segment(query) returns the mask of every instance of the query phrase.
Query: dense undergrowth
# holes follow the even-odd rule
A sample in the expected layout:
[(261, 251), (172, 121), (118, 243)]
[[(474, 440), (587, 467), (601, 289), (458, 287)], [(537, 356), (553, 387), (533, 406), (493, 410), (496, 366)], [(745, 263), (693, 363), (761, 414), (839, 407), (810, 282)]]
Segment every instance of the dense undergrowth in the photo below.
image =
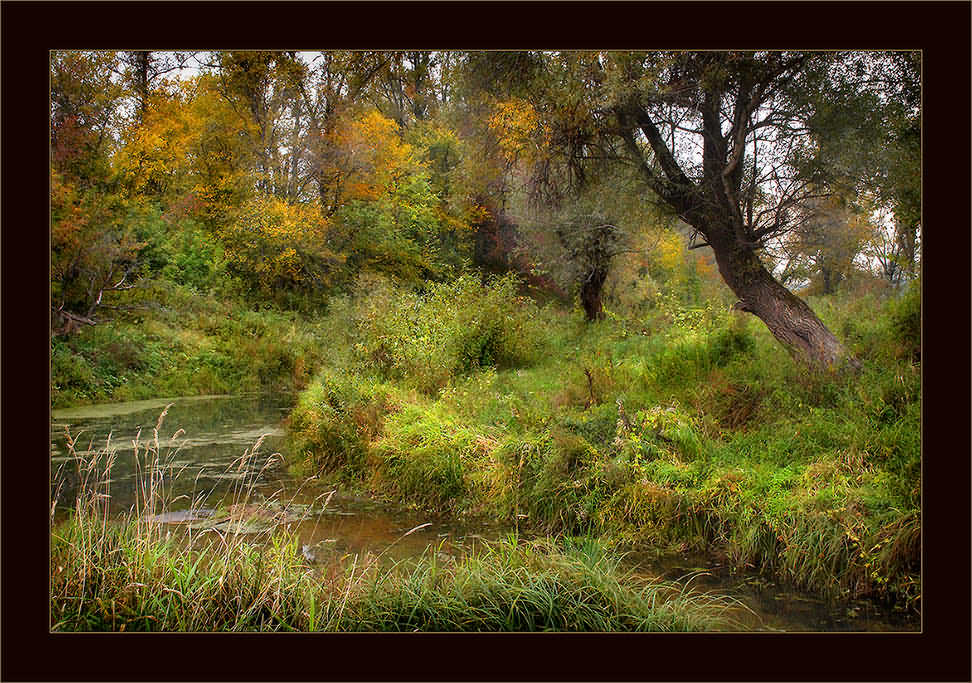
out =
[(829, 597), (877, 596), (914, 609), (920, 602), (920, 287), (897, 297), (818, 297), (810, 303), (862, 362), (858, 374), (817, 374), (788, 356), (760, 323), (717, 303), (702, 304), (659, 293), (641, 309), (591, 325), (574, 312), (522, 298), (512, 277), (483, 283), (471, 276), (409, 290), (378, 276), (364, 276), (345, 296), (331, 298), (326, 315), (267, 308), (256, 310), (160, 280), (115, 295), (105, 323), (52, 341), (52, 403), (64, 405), (176, 395), (304, 389), (289, 420), (294, 467), (306, 475), (326, 471), (367, 492), (439, 514), (487, 517), (553, 534), (600, 534), (622, 548), (704, 551), (743, 566), (753, 566)]
[(312, 313), (243, 304), (237, 296), (222, 297), (163, 279), (146, 279), (130, 290), (109, 293), (108, 304), (99, 311), (99, 325), (82, 327), (73, 335), (51, 337), (51, 400), (54, 408), (97, 403), (175, 396), (272, 391), (291, 392), (306, 385), (327, 349), (322, 328)]
[[(111, 446), (97, 452), (74, 452), (79, 482), (73, 507), (67, 518), (56, 518), (57, 508), (52, 504), (50, 624), (55, 631), (490, 631), (687, 631), (743, 628), (732, 616), (741, 606), (732, 599), (690, 590), (688, 584), (642, 579), (621, 568), (621, 557), (594, 538), (522, 539), (512, 533), (503, 540), (483, 545), (475, 554), (444, 559), (433, 545), (421, 557), (390, 564), (379, 562), (383, 552), (346, 557), (316, 566), (301, 552), (298, 531), (289, 524), (316, 514), (306, 505), (297, 519), (279, 512), (292, 506), (273, 500), (260, 500), (247, 485), (235, 489), (226, 527), (207, 521), (173, 527), (161, 523), (174, 500), (164, 481), (172, 477), (173, 454), (163, 455), (157, 438), (164, 412), (151, 440), (136, 444), (135, 459), (145, 480), (128, 514), (119, 519), (109, 513), (111, 473), (117, 454)], [(245, 453), (238, 466), (247, 465)]]
[(489, 516), (552, 533), (600, 533), (625, 546), (704, 551), (724, 556), (738, 566), (755, 566), (829, 597), (876, 596), (913, 608), (920, 601), (920, 291), (917, 284), (902, 297), (821, 298), (810, 301), (827, 325), (839, 333), (862, 363), (859, 373), (815, 373), (789, 356), (757, 321), (712, 304), (691, 307), (661, 296), (640, 315), (615, 316), (591, 326), (577, 314), (520, 300), (507, 282), (485, 287), (470, 279), (413, 293), (385, 285), (367, 287), (333, 308), (330, 325), (345, 334), (341, 363), (326, 366), (300, 397), (291, 418), (292, 441), (304, 471), (330, 471), (371, 492), (437, 513)]

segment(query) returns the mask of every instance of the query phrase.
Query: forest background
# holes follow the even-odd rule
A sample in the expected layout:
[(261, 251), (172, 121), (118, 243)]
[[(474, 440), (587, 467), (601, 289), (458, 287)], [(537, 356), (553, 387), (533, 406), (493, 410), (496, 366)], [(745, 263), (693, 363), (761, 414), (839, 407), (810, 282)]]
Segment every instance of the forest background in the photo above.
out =
[(609, 532), (618, 542), (655, 548), (718, 549), (738, 565), (754, 564), (829, 595), (876, 595), (915, 609), (920, 599), (921, 223), (920, 54), (915, 52), (54, 52), (51, 57), (52, 401), (55, 406), (190, 394), (300, 391), (289, 421), (296, 471), (336, 473), (349, 486), (437, 513), (488, 516), (556, 533)]

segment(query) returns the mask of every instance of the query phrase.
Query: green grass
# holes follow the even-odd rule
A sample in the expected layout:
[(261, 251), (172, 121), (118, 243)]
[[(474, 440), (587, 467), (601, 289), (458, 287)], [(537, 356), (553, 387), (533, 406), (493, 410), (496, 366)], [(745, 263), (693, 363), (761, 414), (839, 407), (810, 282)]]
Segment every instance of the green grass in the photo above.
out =
[(522, 542), (514, 538), (487, 547), (483, 553), (454, 563), (442, 563), (433, 553), (416, 561), (404, 562), (387, 574), (376, 574), (336, 626), (341, 629), (347, 624), (354, 630), (389, 631), (672, 631), (732, 630), (740, 627), (730, 616), (737, 604), (723, 597), (689, 592), (684, 584), (643, 580), (621, 570), (619, 557), (591, 538)]
[(480, 554), (443, 562), (432, 548), (419, 558), (386, 567), (374, 562), (374, 557), (349, 559), (324, 571), (310, 568), (301, 556), (296, 538), (279, 531), (263, 543), (213, 541), (190, 550), (184, 540), (153, 534), (136, 525), (116, 526), (92, 517), (58, 526), (53, 533), (51, 564), (51, 606), (54, 631), (687, 631), (737, 629), (731, 610), (740, 606), (730, 599), (689, 591), (684, 584), (639, 579), (621, 570), (618, 557), (595, 541), (522, 541), (514, 538), (487, 546)]
[(920, 601), (920, 286), (885, 301), (873, 295), (812, 298), (809, 303), (860, 359), (861, 370), (853, 374), (816, 373), (792, 359), (757, 320), (713, 304), (700, 306), (663, 296), (627, 315), (611, 312), (603, 323), (586, 324), (579, 312), (535, 305), (519, 297), (510, 278), (484, 283), (469, 277), (415, 291), (372, 276), (329, 302), (328, 315), (316, 318), (280, 310), (253, 310), (162, 281), (147, 281), (113, 301), (105, 323), (52, 343), (54, 406), (186, 394), (287, 390), (307, 385), (289, 419), (294, 466), (309, 476), (325, 470), (370, 494), (438, 514), (482, 516), (548, 533), (598, 534), (623, 547), (702, 550), (768, 572), (827, 597), (871, 595), (913, 608)]
[[(358, 432), (355, 478), (369, 492), (436, 513), (485, 516), (551, 533), (597, 533), (629, 547), (712, 551), (741, 566), (754, 566), (827, 597), (875, 596), (913, 607), (919, 602), (920, 454), (920, 310), (915, 287), (899, 299), (811, 300), (827, 324), (841, 334), (862, 363), (859, 374), (815, 373), (792, 359), (757, 320), (708, 306), (683, 313), (650, 309), (642, 319), (615, 315), (598, 325), (586, 325), (577, 314), (544, 307), (533, 314), (540, 323), (526, 344), (540, 350), (512, 368), (496, 364), (446, 375), (434, 393), (415, 391), (415, 380), (353, 363), (327, 369), (302, 398), (293, 416), (294, 424), (315, 424), (307, 398), (320, 397), (323, 386), (352, 386), (369, 410), (366, 431), (350, 412), (328, 414), (322, 424)], [(372, 343), (368, 326), (347, 326), (365, 347)], [(306, 453), (327, 450), (326, 442), (303, 441)], [(315, 462), (325, 470), (335, 463), (320, 456)], [(370, 315), (381, 315), (373, 300)]]
[(224, 300), (163, 280), (143, 280), (136, 289), (116, 293), (99, 312), (99, 325), (82, 327), (75, 335), (52, 338), (51, 357), (52, 368), (51, 401), (55, 408), (106, 402), (136, 400), (166, 396), (244, 393), (260, 391), (291, 392), (304, 387), (326, 355), (326, 345), (320, 343), (326, 332), (309, 317), (292, 311), (252, 310), (234, 299)]
[[(423, 556), (388, 566), (379, 562), (382, 553), (370, 553), (316, 567), (306, 564), (296, 534), (282, 524), (261, 529), (257, 534), (218, 533), (192, 525), (171, 528), (153, 522), (150, 515), (165, 512), (169, 504), (164, 483), (165, 458), (154, 439), (136, 447), (136, 459), (147, 481), (127, 518), (109, 517), (108, 494), (115, 453), (110, 449), (79, 456), (80, 493), (68, 518), (52, 524), (50, 577), (52, 629), (56, 631), (610, 631), (666, 631), (741, 629), (732, 616), (741, 605), (730, 599), (688, 590), (687, 584), (641, 579), (620, 568), (621, 558), (595, 539), (523, 540), (514, 535), (482, 547), (475, 554), (443, 560), (438, 548), (429, 547)], [(232, 511), (251, 498), (249, 490), (238, 490)]]

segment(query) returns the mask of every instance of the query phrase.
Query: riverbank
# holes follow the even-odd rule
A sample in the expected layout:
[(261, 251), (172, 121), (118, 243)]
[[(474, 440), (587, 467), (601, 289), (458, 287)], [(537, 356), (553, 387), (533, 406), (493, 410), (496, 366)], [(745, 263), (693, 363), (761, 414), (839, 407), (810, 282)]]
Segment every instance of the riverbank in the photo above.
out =
[(444, 564), (432, 550), (416, 561), (400, 562), (387, 570), (362, 557), (333, 566), (324, 576), (309, 568), (295, 541), (282, 534), (270, 547), (257, 550), (246, 544), (213, 545), (188, 553), (172, 540), (141, 534), (133, 527), (99, 529), (97, 519), (80, 525), (69, 524), (54, 530), (52, 553), (52, 623), (55, 631), (531, 631), (676, 631), (731, 630), (737, 627), (729, 616), (732, 600), (686, 591), (682, 585), (665, 582), (644, 582), (618, 571), (618, 558), (593, 540), (525, 541), (514, 539), (485, 546), (483, 553)]
[[(687, 584), (640, 578), (620, 567), (621, 558), (594, 538), (524, 539), (512, 533), (496, 541), (479, 541), (475, 550), (461, 554), (443, 553), (443, 543), (429, 545), (421, 555), (390, 562), (380, 561), (391, 547), (429, 524), (414, 527), (380, 550), (330, 556), (322, 563), (314, 556), (325, 551), (301, 543), (299, 524), (327, 513), (333, 493), (311, 505), (262, 496), (255, 478), (242, 477), (216, 510), (187, 505), (168, 483), (182, 468), (153, 433), (133, 454), (143, 484), (134, 489), (127, 514), (113, 513), (112, 496), (118, 487), (115, 449), (79, 452), (69, 445), (79, 476), (70, 512), (52, 505), (50, 600), (53, 631), (686, 631), (739, 629), (732, 612), (744, 609), (733, 599), (689, 590)], [(227, 471), (266, 470), (272, 460), (261, 462), (256, 448), (231, 465)]]
[[(368, 495), (437, 515), (485, 519), (542, 534), (593, 534), (618, 549), (652, 553), (694, 552), (735, 568), (752, 568), (830, 600), (872, 597), (912, 612), (920, 609), (920, 308), (917, 288), (899, 300), (821, 298), (812, 302), (827, 324), (841, 333), (863, 364), (856, 375), (812, 375), (788, 357), (759, 323), (711, 306), (693, 308), (660, 298), (638, 314), (612, 316), (594, 326), (555, 306), (541, 308), (519, 295), (512, 280), (483, 287), (471, 278), (429, 287), (423, 295), (406, 292), (379, 278), (352, 296), (334, 298), (326, 316), (269, 310), (251, 311), (176, 287), (123, 293), (127, 302), (112, 320), (55, 343), (53, 401), (60, 405), (111, 399), (268, 389), (284, 394), (306, 384), (290, 417), (290, 469), (309, 477), (323, 472)], [(158, 308), (134, 303), (142, 296), (164, 301)]]
[(327, 337), (318, 314), (248, 306), (231, 297), (222, 298), (165, 280), (142, 280), (134, 289), (109, 293), (108, 301), (99, 311), (99, 325), (82, 327), (75, 334), (51, 339), (51, 402), (54, 409), (113, 402), (153, 399), (163, 396), (178, 396), (269, 392), (291, 393), (306, 386), (327, 351), (320, 340)]
[(509, 292), (469, 283), (429, 290), (424, 297), (384, 290), (380, 296), (348, 301), (344, 310), (347, 357), (325, 368), (302, 394), (291, 417), (292, 440), (302, 473), (328, 472), (375, 495), (439, 514), (484, 516), (548, 533), (602, 535), (624, 548), (705, 552), (738, 567), (753, 567), (829, 599), (876, 598), (908, 610), (920, 610), (920, 289), (887, 302), (865, 296), (841, 302), (828, 298), (813, 302), (827, 325), (841, 333), (863, 365), (858, 373), (816, 374), (789, 358), (759, 323), (724, 310), (659, 305), (639, 317), (611, 318), (592, 327), (578, 316), (551, 308), (539, 309)]

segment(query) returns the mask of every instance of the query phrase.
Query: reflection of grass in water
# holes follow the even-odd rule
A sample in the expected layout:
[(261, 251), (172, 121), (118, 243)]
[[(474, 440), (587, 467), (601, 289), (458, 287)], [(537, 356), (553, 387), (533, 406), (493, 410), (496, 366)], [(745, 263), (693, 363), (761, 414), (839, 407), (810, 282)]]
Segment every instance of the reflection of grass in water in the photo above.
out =
[(211, 401), (218, 399), (234, 398), (229, 395), (209, 395), (207, 396), (198, 396), (152, 399), (114, 403), (89, 405), (69, 408), (55, 409), (51, 411), (52, 419), (61, 421), (74, 420), (85, 420), (109, 418), (163, 408), (176, 402), (183, 403), (206, 401)]
[[(444, 556), (434, 547), (417, 561), (401, 562), (389, 568), (380, 561), (384, 553), (359, 555), (325, 567), (323, 576), (307, 564), (294, 531), (272, 523), (251, 538), (232, 533), (232, 526), (204, 531), (151, 523), (152, 515), (165, 514), (176, 501), (168, 498), (169, 482), (180, 473), (168, 467), (179, 452), (161, 453), (158, 434), (166, 414), (163, 410), (150, 440), (135, 449), (139, 483), (136, 502), (122, 521), (109, 519), (110, 475), (117, 456), (110, 443), (104, 450), (77, 458), (80, 486), (70, 518), (52, 528), (51, 571), (51, 606), (54, 630), (549, 630), (692, 630), (729, 627), (727, 600), (689, 593), (679, 584), (642, 582), (620, 571), (616, 559), (595, 543), (509, 540), (483, 546), (484, 552), (461, 560)], [(229, 517), (236, 511), (266, 510), (271, 515), (285, 503), (253, 495), (261, 469), (235, 483)], [(230, 466), (243, 473), (252, 464), (259, 442)], [(399, 540), (425, 526), (420, 524)]]

